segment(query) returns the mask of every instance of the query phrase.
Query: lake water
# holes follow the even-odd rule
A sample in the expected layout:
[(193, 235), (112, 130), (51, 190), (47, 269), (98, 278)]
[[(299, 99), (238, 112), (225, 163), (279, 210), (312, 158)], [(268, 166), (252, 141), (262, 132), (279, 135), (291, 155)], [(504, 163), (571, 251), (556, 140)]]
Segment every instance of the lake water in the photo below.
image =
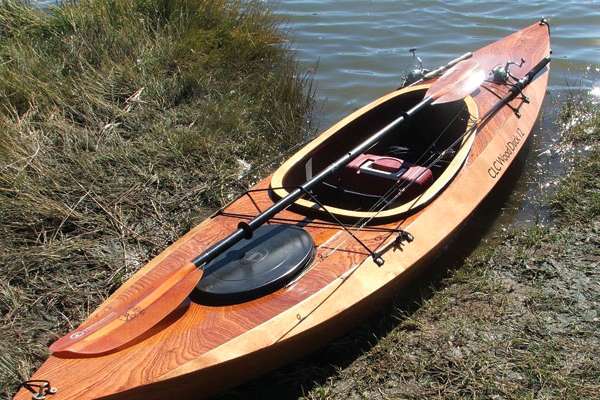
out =
[(306, 70), (317, 65), (315, 77), (319, 98), (324, 104), (317, 116), (321, 127), (329, 125), (356, 108), (396, 87), (401, 81), (401, 73), (414, 67), (414, 62), (408, 51), (412, 47), (416, 48), (426, 67), (439, 66), (457, 56), (485, 45), (534, 22), (543, 16), (549, 18), (552, 28), (553, 59), (550, 91), (562, 90), (567, 86), (579, 85), (589, 89), (600, 84), (600, 75), (597, 70), (600, 66), (600, 2), (537, 1), (521, 2), (514, 1), (488, 2), (457, 1), (447, 2), (420, 1), (294, 0), (279, 0), (268, 5), (285, 20), (292, 48)]
[(523, 158), (521, 171), (515, 174), (511, 195), (498, 205), (502, 212), (487, 216), (496, 220), (495, 225), (522, 223), (543, 220), (547, 216), (539, 201), (556, 183), (565, 170), (564, 155), (557, 147), (560, 133), (554, 123), (561, 100), (573, 92), (587, 92), (600, 97), (600, 2), (530, 1), (473, 2), (469, 1), (436, 2), (432, 1), (280, 0), (267, 3), (276, 14), (283, 19), (290, 41), (289, 45), (295, 52), (303, 71), (312, 71), (318, 100), (313, 123), (321, 131), (357, 108), (394, 89), (401, 83), (403, 73), (414, 68), (415, 62), (408, 50), (414, 47), (427, 68), (435, 68), (468, 51), (474, 50), (535, 22), (543, 16), (550, 20), (553, 55), (549, 91), (533, 137)]

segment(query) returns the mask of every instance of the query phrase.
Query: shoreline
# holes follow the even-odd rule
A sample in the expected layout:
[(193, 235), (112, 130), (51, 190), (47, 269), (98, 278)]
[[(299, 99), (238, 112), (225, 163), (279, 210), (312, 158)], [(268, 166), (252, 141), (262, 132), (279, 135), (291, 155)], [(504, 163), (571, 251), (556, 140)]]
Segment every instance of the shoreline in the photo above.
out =
[[(241, 11), (224, 1), (194, 0), (180, 14), (181, 3), (119, 0), (108, 5), (92, 0), (50, 9), (49, 15), (11, 1), (0, 6), (0, 15), (6, 22), (5, 37), (0, 39), (0, 101), (7, 106), (0, 113), (2, 123), (0, 215), (2, 223), (0, 293), (3, 320), (0, 345), (0, 383), (6, 397), (47, 357), (47, 345), (80, 321), (145, 262), (270, 168), (260, 161), (273, 159), (310, 135), (306, 120), (312, 108), (312, 90), (306, 77), (298, 77), (296, 65), (271, 15), (259, 5)], [(553, 208), (554, 223), (499, 232), (487, 243), (477, 243), (459, 251), (453, 265), (423, 273), (428, 284), (411, 289), (386, 311), (310, 356), (226, 393), (224, 397), (345, 398), (465, 398), (592, 397), (600, 388), (600, 369), (594, 362), (600, 355), (598, 276), (600, 161), (600, 115), (578, 99), (570, 99), (560, 117), (564, 124), (576, 120), (564, 137), (564, 145), (589, 147), (545, 204)], [(268, 388), (272, 381), (279, 381), (279, 389)]]

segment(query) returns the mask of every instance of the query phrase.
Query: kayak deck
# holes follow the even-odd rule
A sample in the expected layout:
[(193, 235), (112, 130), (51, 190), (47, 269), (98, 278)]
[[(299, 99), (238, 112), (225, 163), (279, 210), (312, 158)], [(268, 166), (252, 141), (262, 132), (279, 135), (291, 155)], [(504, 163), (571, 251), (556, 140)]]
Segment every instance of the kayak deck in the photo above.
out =
[[(429, 260), (493, 188), (525, 142), (538, 115), (547, 85), (548, 74), (541, 74), (525, 90), (530, 102), (525, 104), (518, 97), (510, 104), (519, 108), (520, 118), (509, 107), (503, 107), (492, 117), (479, 124), (470, 150), (449, 184), (423, 208), (395, 219), (352, 231), (370, 249), (383, 249), (384, 266), (377, 266), (361, 245), (335, 223), (295, 208), (282, 211), (269, 223), (301, 226), (311, 235), (316, 247), (315, 260), (288, 286), (254, 300), (232, 305), (213, 306), (187, 301), (142, 337), (114, 352), (93, 356), (51, 356), (31, 378), (49, 380), (58, 390), (53, 399), (121, 398), (125, 399), (206, 396), (251, 377), (259, 365), (266, 370), (315, 347), (325, 340), (340, 334), (374, 307), (389, 298), (412, 271)], [(267, 178), (256, 184), (255, 189), (267, 189), (243, 196), (181, 238), (139, 271), (101, 306), (94, 316), (137, 281), (151, 275), (160, 266), (175, 266), (191, 259), (236, 228), (239, 221), (246, 221), (275, 203), (268, 190), (271, 180)], [(549, 52), (548, 28), (543, 25), (535, 24), (473, 53), (473, 57), (486, 71), (509, 60), (526, 59), (524, 66), (510, 71), (520, 77)], [(480, 116), (493, 107), (507, 88), (490, 82), (472, 96)], [(396, 229), (407, 230), (415, 239), (398, 249), (393, 247)], [(333, 133), (362, 115), (360, 109), (327, 131)], [(32, 398), (28, 392), (21, 390), (15, 398), (21, 399)], [(375, 107), (384, 100), (379, 99), (365, 108)]]

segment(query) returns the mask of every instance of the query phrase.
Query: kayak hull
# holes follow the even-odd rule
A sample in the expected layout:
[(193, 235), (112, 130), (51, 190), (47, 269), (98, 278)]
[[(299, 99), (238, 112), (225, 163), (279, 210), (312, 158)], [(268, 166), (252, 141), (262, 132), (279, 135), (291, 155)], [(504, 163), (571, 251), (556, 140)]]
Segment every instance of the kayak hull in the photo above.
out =
[[(285, 210), (270, 222), (300, 225), (310, 233), (317, 247), (315, 259), (307, 271), (289, 285), (263, 297), (243, 303), (224, 306), (210, 306), (187, 301), (142, 337), (115, 351), (97, 356), (52, 355), (31, 378), (46, 379), (58, 390), (52, 399), (158, 399), (175, 395), (179, 398), (203, 398), (238, 384), (314, 349), (344, 332), (372, 312), (379, 309), (404, 286), (412, 282), (411, 277), (434, 258), (498, 183), (525, 143), (537, 119), (547, 86), (548, 73), (543, 72), (524, 91), (530, 102), (524, 103), (517, 97), (510, 105), (519, 108), (519, 117), (510, 107), (503, 107), (491, 117), (479, 124), (467, 156), (453, 176), (433, 198), (416, 211), (397, 216), (355, 233), (368, 247), (380, 250), (386, 263), (378, 266), (365, 250), (342, 229), (326, 219), (304, 211), (301, 207)], [(117, 299), (119, 295), (161, 265), (189, 260), (234, 229), (240, 221), (246, 221), (276, 201), (265, 191), (242, 197), (189, 232), (139, 271), (99, 308), (91, 318)], [(523, 68), (514, 68), (510, 71), (520, 77), (549, 53), (549, 33), (546, 25), (536, 23), (474, 53), (473, 58), (487, 71), (509, 60), (526, 59)], [(485, 88), (472, 95), (480, 117), (499, 101), (496, 95)], [(397, 248), (389, 228), (408, 231), (414, 239)], [(333, 127), (332, 133), (361, 116), (360, 110)], [(269, 189), (270, 177), (258, 183), (255, 188)], [(31, 395), (23, 389), (16, 395), (16, 399), (30, 399)], [(492, 85), (492, 89), (502, 94), (507, 92), (506, 88)]]

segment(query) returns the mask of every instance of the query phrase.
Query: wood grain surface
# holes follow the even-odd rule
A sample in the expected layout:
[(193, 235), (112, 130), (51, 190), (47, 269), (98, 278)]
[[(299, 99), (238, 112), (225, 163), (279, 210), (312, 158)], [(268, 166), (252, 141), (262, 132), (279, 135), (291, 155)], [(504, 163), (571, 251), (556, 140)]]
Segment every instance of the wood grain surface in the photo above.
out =
[[(311, 234), (317, 247), (315, 260), (304, 274), (292, 284), (264, 297), (240, 304), (216, 307), (186, 301), (142, 337), (116, 351), (98, 356), (51, 356), (31, 379), (47, 379), (58, 391), (53, 400), (103, 398), (126, 399), (198, 398), (209, 395), (298, 356), (340, 333), (394, 293), (400, 285), (406, 283), (410, 273), (428, 261), (467, 218), (495, 186), (525, 142), (537, 118), (546, 89), (549, 74), (543, 73), (524, 90), (531, 102), (524, 104), (517, 98), (511, 104), (520, 107), (520, 118), (508, 106), (480, 125), (467, 160), (449, 185), (424, 208), (401, 219), (354, 232), (371, 248), (388, 248), (383, 254), (386, 263), (380, 267), (369, 258), (367, 252), (345, 232), (329, 222), (289, 210), (281, 212), (271, 223), (284, 223), (302, 226)], [(259, 192), (241, 198), (185, 235), (139, 271), (107, 300), (90, 318), (90, 323), (98, 319), (119, 299), (146, 276), (176, 263), (186, 262), (234, 229), (240, 221), (250, 218), (274, 203), (267, 192)], [(536, 23), (474, 53), (473, 58), (486, 71), (509, 60), (525, 59), (524, 66), (510, 70), (520, 78), (549, 52), (549, 36), (547, 27)], [(505, 86), (487, 83), (473, 95), (481, 116), (497, 102), (496, 94), (507, 93)], [(401, 227), (414, 235), (414, 240), (397, 250), (390, 245), (394, 238), (385, 228)], [(270, 177), (258, 183), (257, 188), (269, 188)], [(16, 399), (30, 399), (31, 395), (22, 389)], [(352, 122), (346, 118), (341, 124)]]

